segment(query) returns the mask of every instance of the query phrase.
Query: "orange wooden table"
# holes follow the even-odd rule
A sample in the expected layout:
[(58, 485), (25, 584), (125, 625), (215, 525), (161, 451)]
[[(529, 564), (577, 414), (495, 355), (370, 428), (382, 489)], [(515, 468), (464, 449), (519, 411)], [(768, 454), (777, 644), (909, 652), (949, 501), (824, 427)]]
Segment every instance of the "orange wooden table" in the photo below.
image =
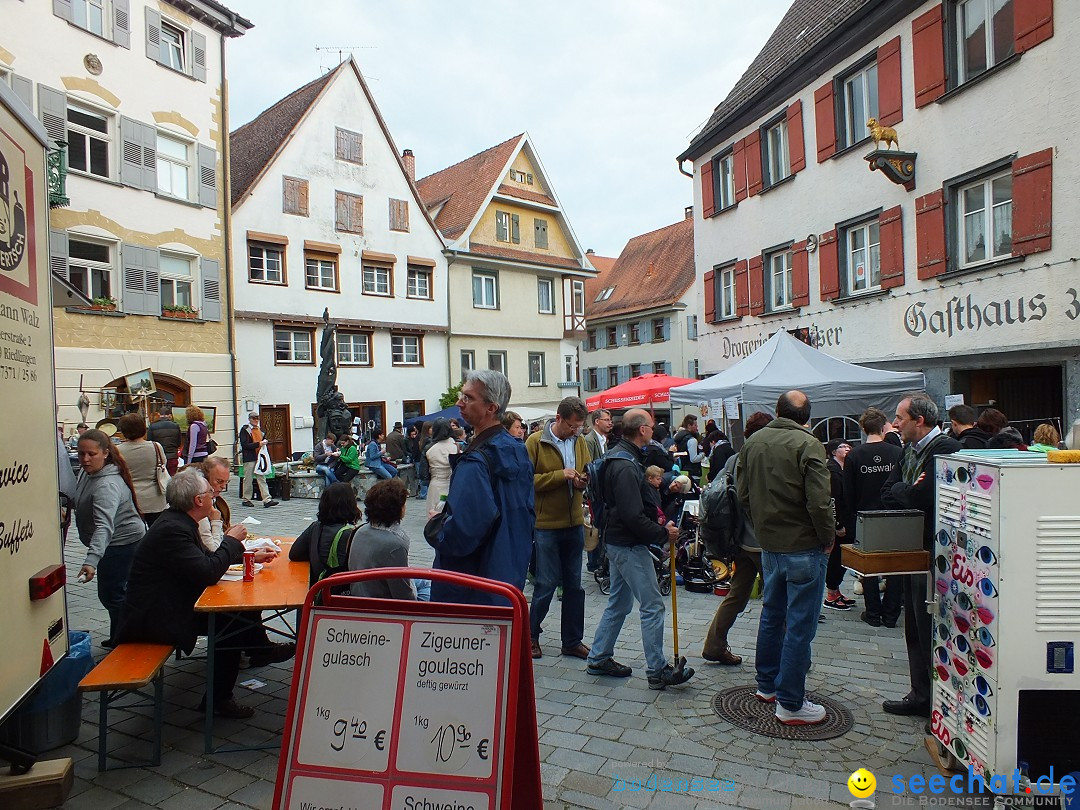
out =
[[(206, 588), (195, 604), (195, 611), (207, 613), (207, 681), (206, 714), (204, 729), (204, 746), (206, 754), (226, 749), (215, 749), (213, 744), (214, 666), (215, 651), (220, 643), (227, 640), (229, 636), (219, 631), (217, 617), (224, 613), (234, 614), (231, 618), (247, 621), (247, 617), (259, 615), (259, 622), (270, 632), (295, 641), (298, 619), (290, 624), (286, 614), (302, 609), (308, 590), (310, 566), (307, 561), (292, 562), (287, 558), (294, 538), (274, 537), (282, 546), (280, 555), (270, 563), (264, 563), (251, 582), (239, 580), (221, 581)], [(284, 618), (288, 631), (270, 627), (267, 623), (278, 618)], [(279, 746), (276, 742), (273, 746), (256, 746), (260, 748)], [(248, 750), (248, 748), (231, 748), (230, 750)]]

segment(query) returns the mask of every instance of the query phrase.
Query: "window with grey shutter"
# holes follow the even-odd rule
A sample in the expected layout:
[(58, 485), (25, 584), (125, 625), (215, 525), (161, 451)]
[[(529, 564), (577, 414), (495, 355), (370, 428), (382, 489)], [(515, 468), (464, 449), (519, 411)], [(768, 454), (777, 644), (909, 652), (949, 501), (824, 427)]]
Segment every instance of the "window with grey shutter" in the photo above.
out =
[(511, 217), (511, 242), (515, 244), (520, 244), (520, 220), (519, 215), (513, 214)]
[(337, 159), (358, 164), (363, 164), (363, 145), (362, 134), (336, 127), (335, 136), (335, 155)]
[(339, 191), (335, 191), (335, 227), (336, 231), (363, 234), (363, 197)]
[(200, 271), (202, 282), (202, 299), (200, 316), (203, 320), (212, 321), (221, 321), (222, 313), (220, 289), (220, 264), (218, 260), (200, 258)]
[(628, 326), (625, 324), (619, 324), (617, 328), (617, 346), (624, 346), (628, 345)]
[(283, 176), (283, 213), (291, 214), (308, 217), (308, 184), (306, 180), (287, 176)]
[(150, 8), (144, 9), (145, 23), (146, 56), (159, 64), (168, 64), (162, 57), (161, 46), (161, 16), (159, 12)]
[(509, 216), (503, 212), (496, 212), (496, 240), (505, 242), (509, 241), (508, 236), (508, 226)]
[(122, 146), (121, 181), (125, 186), (151, 191), (157, 191), (156, 171), (156, 153), (157, 135), (155, 127), (143, 123), (126, 117), (120, 117), (120, 133)]
[(46, 131), (50, 141), (66, 141), (66, 98), (65, 94), (39, 83), (38, 88), (39, 117)]
[(69, 279), (68, 264), (68, 236), (66, 231), (50, 230), (49, 235), (49, 261), (51, 273), (65, 280)]
[(157, 250), (124, 243), (122, 250), (123, 268), (123, 311), (128, 314), (161, 315), (159, 280), (159, 255)]
[(114, 43), (124, 48), (130, 49), (130, 23), (129, 0), (112, 0), (112, 5), (113, 23), (112, 30)]
[(664, 369), (663, 373), (670, 376), (672, 369), (671, 362), (667, 360), (664, 364)]
[(198, 144), (199, 172), (199, 204), (205, 207), (216, 208), (218, 203), (218, 198), (216, 184), (216, 151), (210, 146)]
[(207, 40), (205, 36), (195, 31), (190, 31), (190, 40), (192, 47), (192, 74), (195, 79), (202, 82), (206, 82), (207, 78)]
[(547, 220), (536, 218), (534, 220), (534, 231), (535, 247), (544, 249), (548, 248)]
[(663, 340), (666, 341), (670, 340), (671, 318), (663, 318)]
[(72, 22), (73, 16), (71, 4), (71, 0), (53, 0), (53, 14), (69, 22)]
[(12, 88), (15, 94), (26, 106), (31, 113), (33, 112), (33, 81), (27, 78), (13, 73), (10, 76)]

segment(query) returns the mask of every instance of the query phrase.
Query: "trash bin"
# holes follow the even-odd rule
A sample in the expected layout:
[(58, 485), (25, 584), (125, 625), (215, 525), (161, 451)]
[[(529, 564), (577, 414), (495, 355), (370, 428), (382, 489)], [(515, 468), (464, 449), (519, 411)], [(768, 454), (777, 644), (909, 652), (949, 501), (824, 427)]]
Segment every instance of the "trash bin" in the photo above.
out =
[(78, 690), (78, 684), (94, 666), (91, 650), (90, 633), (83, 631), (69, 631), (69, 653), (54, 666), (41, 681), (33, 695), (0, 727), (0, 741), (20, 749), (36, 754), (52, 750), (75, 741), (79, 733), (81, 721), (82, 695)]

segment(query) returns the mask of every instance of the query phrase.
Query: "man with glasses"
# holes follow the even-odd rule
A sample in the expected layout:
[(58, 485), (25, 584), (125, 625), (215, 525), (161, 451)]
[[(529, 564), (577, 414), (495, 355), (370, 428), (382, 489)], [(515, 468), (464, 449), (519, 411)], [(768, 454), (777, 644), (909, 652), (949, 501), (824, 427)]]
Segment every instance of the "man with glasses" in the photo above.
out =
[[(523, 590), (531, 554), (534, 511), (533, 470), (523, 444), (508, 433), (500, 420), (510, 400), (511, 386), (504, 374), (490, 370), (474, 370), (467, 373), (457, 404), (464, 420), (475, 429), (472, 439), (453, 468), (445, 508), (425, 527), (425, 539), (435, 550), (434, 568), (470, 574), (504, 582)], [(505, 600), (489, 593), (436, 581), (432, 582), (431, 601), (506, 605)]]
[[(120, 642), (170, 643), (188, 654), (194, 649), (198, 636), (206, 633), (206, 615), (194, 612), (194, 605), (206, 587), (217, 583), (229, 567), (243, 560), (244, 544), (226, 533), (216, 551), (208, 552), (200, 542), (198, 524), (213, 511), (214, 492), (202, 473), (195, 469), (184, 469), (170, 480), (165, 493), (169, 508), (163, 512), (139, 543), (131, 567), (119, 637)], [(261, 644), (260, 626), (244, 624), (235, 628), (234, 649), (217, 649), (214, 661), (214, 713), (220, 716), (244, 719), (253, 716), (255, 709), (237, 703), (232, 695), (239, 669), (241, 647), (255, 648)], [(257, 550), (255, 560), (260, 563), (273, 560), (276, 553)]]
[(584, 401), (571, 395), (560, 402), (554, 419), (547, 423), (542, 430), (529, 436), (525, 444), (533, 469), (536, 519), (534, 537), (537, 573), (530, 610), (533, 659), (542, 657), (540, 642), (542, 626), (557, 586), (563, 585), (561, 632), (561, 650), (563, 655), (587, 659), (590, 648), (583, 643), (585, 595), (581, 582), (582, 555), (584, 548), (583, 492), (586, 484), (585, 469), (591, 458), (586, 441), (581, 432), (587, 413)]
[(589, 415), (590, 430), (585, 437), (592, 460), (601, 458), (607, 452), (608, 437), (613, 425), (613, 421), (610, 411), (605, 409), (600, 409)]

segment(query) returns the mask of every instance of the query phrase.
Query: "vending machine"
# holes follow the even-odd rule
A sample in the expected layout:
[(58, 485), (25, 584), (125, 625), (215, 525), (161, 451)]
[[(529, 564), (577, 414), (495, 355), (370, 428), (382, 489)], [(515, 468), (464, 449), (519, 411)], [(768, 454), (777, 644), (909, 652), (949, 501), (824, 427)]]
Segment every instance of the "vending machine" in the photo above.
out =
[(933, 560), (933, 700), (931, 726), (946, 758), (950, 752), (960, 767), (985, 776), (1011, 776), (1018, 770), (1032, 781), (1048, 776), (1056, 786), (1062, 776), (1080, 770), (1080, 679), (1076, 654), (1080, 641), (1080, 464), (1049, 463), (1042, 453), (980, 450), (939, 457), (936, 464), (937, 490)]

